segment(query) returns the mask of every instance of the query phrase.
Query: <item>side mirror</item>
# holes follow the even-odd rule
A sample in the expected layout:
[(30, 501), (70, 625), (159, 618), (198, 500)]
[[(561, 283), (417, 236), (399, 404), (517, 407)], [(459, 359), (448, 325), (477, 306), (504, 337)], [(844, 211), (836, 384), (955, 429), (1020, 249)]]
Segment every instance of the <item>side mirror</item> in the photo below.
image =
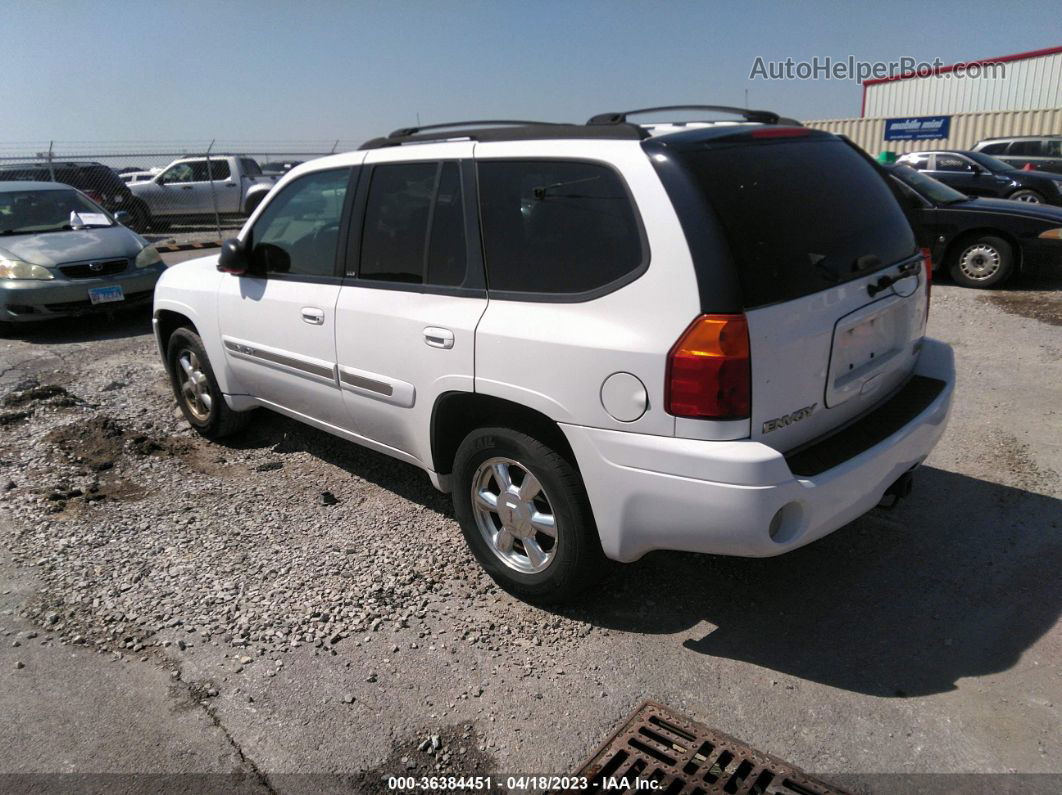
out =
[(119, 225), (128, 226), (132, 219), (131, 214), (125, 210), (119, 210), (114, 213), (114, 219)]
[(249, 272), (250, 266), (250, 256), (242, 241), (238, 239), (228, 239), (222, 244), (217, 267), (219, 271), (236, 275), (243, 275)]

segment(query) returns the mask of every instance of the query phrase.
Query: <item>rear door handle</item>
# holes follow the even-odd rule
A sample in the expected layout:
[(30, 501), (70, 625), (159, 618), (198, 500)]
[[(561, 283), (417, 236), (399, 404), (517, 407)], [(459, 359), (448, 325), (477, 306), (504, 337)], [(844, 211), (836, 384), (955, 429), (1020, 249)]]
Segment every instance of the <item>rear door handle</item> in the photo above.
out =
[(315, 307), (302, 307), (301, 312), (303, 321), (309, 324), (316, 325), (323, 325), (325, 314), (323, 310)]
[(426, 327), (423, 331), (425, 342), (428, 346), (445, 349), (449, 349), (453, 348), (455, 339), (452, 330), (439, 327)]
[(189, 185), (180, 186), (182, 190), (192, 190), (194, 186)]

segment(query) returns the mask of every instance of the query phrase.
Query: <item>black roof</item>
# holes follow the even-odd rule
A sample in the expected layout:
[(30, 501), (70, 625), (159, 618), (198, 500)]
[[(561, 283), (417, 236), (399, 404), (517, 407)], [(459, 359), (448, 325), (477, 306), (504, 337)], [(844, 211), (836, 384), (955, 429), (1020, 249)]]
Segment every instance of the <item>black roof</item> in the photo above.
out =
[(67, 168), (108, 167), (101, 163), (94, 161), (52, 161), (50, 164), (46, 161), (25, 161), (0, 164), (0, 169), (13, 170), (32, 169)]
[(642, 128), (632, 124), (623, 124), (597, 127), (579, 124), (540, 122), (492, 122), (475, 121), (395, 130), (387, 136), (369, 140), (361, 146), (361, 150), (382, 148), (420, 142), (440, 141), (458, 138), (485, 142), (492, 141), (543, 140), (558, 139), (603, 139), (640, 140), (648, 137), (648, 133)]
[[(386, 136), (372, 139), (363, 144), (360, 150), (375, 149), (424, 142), (466, 139), (485, 142), (498, 141), (582, 139), (642, 140), (650, 137), (651, 133), (646, 127), (626, 121), (629, 115), (676, 111), (702, 111), (740, 116), (747, 123), (801, 125), (796, 121), (780, 117), (772, 111), (742, 109), (727, 106), (687, 105), (643, 109), (594, 115), (586, 124), (563, 123), (517, 120), (479, 120), (427, 125), (397, 129)], [(680, 125), (685, 122), (670, 122)]]

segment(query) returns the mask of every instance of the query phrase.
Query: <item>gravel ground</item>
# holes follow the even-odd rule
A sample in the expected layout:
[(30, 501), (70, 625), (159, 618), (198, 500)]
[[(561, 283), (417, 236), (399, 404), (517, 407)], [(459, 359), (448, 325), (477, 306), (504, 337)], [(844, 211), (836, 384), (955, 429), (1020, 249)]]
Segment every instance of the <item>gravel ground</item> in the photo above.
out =
[[(511, 599), (481, 573), (461, 541), (448, 499), (432, 490), (423, 472), (262, 411), (246, 433), (225, 445), (207, 443), (188, 431), (175, 407), (143, 313), (60, 323), (0, 341), (0, 583), (24, 583), (0, 618), (6, 681), (33, 674), (33, 659), (19, 657), (19, 644), (167, 671), (236, 751), (246, 780), (281, 792), (309, 787), (308, 774), (330, 774), (311, 787), (384, 792), (381, 776), (398, 773), (561, 773), (571, 771), (643, 698), (652, 697), (813, 772), (863, 791), (904, 789), (878, 773), (1061, 773), (1059, 586), (1062, 448), (1058, 401), (1062, 375), (1062, 298), (1057, 281), (1040, 279), (993, 295), (936, 285), (931, 332), (955, 344), (961, 379), (952, 427), (916, 481), (915, 494), (892, 512), (875, 512), (820, 542), (781, 558), (753, 561), (657, 552), (616, 572), (584, 604), (544, 612)], [(0, 772), (58, 772), (60, 768), (0, 750)], [(0, 722), (0, 749), (16, 747), (5, 738), (35, 730)], [(39, 741), (69, 749), (80, 741), (50, 732)], [(149, 755), (135, 773), (171, 769)], [(1024, 792), (1062, 781), (1058, 777), (1024, 782)], [(965, 791), (1000, 781), (974, 778)], [(80, 772), (113, 772), (103, 761)]]

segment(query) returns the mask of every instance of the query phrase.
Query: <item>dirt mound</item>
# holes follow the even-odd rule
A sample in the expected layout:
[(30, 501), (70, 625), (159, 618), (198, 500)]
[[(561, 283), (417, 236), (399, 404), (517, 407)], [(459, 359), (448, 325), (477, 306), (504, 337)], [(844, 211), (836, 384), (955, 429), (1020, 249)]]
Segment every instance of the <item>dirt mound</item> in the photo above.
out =
[(63, 426), (46, 435), (45, 440), (55, 446), (72, 463), (81, 464), (95, 471), (103, 471), (112, 468), (123, 451), (126, 433), (115, 419), (104, 416), (96, 416), (86, 421)]
[(27, 407), (40, 403), (58, 407), (70, 407), (84, 404), (84, 401), (68, 392), (65, 388), (57, 385), (42, 385), (32, 379), (16, 385), (15, 389), (3, 398), (3, 406), (8, 407)]

